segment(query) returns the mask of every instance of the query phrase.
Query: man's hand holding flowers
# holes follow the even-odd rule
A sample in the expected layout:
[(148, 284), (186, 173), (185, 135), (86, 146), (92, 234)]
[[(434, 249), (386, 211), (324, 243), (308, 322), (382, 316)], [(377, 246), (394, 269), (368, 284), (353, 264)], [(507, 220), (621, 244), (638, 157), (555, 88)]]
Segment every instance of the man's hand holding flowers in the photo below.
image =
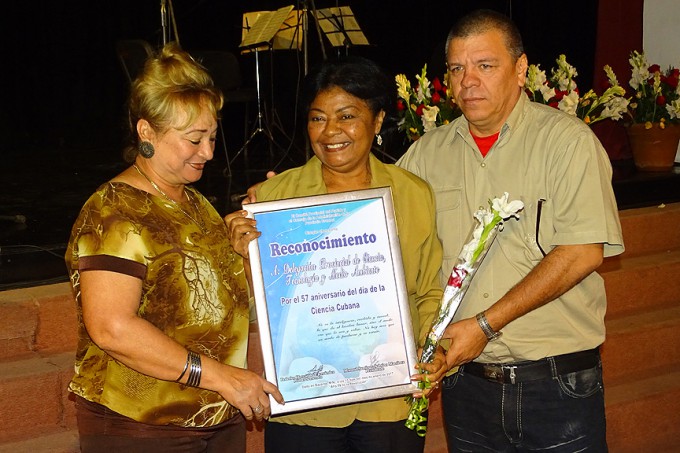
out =
[[(425, 382), (424, 386), (412, 395), (415, 398), (428, 397), (436, 389), (449, 368), (446, 358), (446, 351), (439, 345), (434, 354), (434, 359), (430, 362), (423, 362), (419, 363), (414, 367), (420, 372), (416, 373), (411, 376), (412, 381)], [(419, 348), (418, 353), (418, 357), (422, 357), (423, 348)]]

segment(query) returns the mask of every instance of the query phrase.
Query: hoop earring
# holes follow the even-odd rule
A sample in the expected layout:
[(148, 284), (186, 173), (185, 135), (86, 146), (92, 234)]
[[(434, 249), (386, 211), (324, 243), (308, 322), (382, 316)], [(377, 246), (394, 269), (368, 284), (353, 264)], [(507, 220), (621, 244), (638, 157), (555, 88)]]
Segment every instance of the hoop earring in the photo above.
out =
[(382, 134), (376, 134), (376, 141), (378, 146), (381, 146), (383, 143), (383, 139), (381, 135)]
[(154, 155), (155, 151), (153, 144), (147, 141), (143, 141), (139, 143), (138, 148), (139, 154), (143, 157), (148, 159), (152, 157)]

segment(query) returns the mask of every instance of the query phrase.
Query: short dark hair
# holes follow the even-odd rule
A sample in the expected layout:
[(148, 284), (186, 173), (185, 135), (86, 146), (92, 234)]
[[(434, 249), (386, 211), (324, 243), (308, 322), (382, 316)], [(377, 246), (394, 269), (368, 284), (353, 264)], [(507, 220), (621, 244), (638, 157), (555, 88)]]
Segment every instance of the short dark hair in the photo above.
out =
[(524, 53), (524, 48), (521, 35), (516, 25), (509, 16), (496, 11), (485, 9), (479, 9), (468, 14), (457, 21), (451, 29), (447, 38), (445, 51), (448, 53), (448, 49), (452, 40), (458, 38), (465, 38), (483, 33), (492, 30), (498, 30), (504, 35), (506, 46), (511, 56), (516, 60)]
[(386, 115), (383, 121), (383, 131), (390, 127), (396, 122), (396, 84), (384, 71), (381, 67), (371, 60), (357, 56), (347, 56), (334, 60), (326, 60), (313, 68), (304, 79), (301, 96), (300, 112), (305, 119), (314, 100), (320, 92), (337, 87), (356, 97), (365, 101), (374, 115), (383, 110)]

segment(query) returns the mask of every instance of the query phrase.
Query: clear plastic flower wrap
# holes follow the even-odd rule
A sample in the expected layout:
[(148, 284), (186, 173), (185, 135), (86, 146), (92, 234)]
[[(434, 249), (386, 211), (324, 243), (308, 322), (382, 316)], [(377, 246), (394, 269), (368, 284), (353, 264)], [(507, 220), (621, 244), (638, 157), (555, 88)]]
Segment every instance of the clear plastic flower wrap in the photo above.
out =
[[(524, 206), (522, 202), (518, 200), (508, 201), (509, 194), (507, 192), (500, 198), (495, 198), (489, 201), (490, 208), (484, 208), (475, 212), (476, 223), (466, 241), (450, 274), (442, 299), (439, 311), (434, 320), (424, 344), (419, 363), (431, 363), (446, 328), (451, 322), (466, 293), (472, 279), (491, 246), (498, 233), (503, 227), (504, 222), (512, 217), (519, 218), (519, 212)], [(425, 436), (427, 428), (426, 418), (423, 414), (429, 406), (429, 400), (425, 395), (418, 398), (409, 397), (411, 401), (411, 408), (406, 423), (407, 427), (416, 431), (418, 435)], [(420, 381), (419, 386), (422, 390), (430, 388), (430, 381)]]

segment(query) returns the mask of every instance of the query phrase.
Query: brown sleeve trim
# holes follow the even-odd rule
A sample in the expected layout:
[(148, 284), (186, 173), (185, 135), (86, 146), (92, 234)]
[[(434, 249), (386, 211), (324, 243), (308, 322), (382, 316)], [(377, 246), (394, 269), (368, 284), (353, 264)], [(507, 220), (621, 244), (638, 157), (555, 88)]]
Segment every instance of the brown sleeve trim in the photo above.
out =
[(105, 270), (124, 274), (143, 279), (146, 274), (146, 266), (140, 263), (126, 259), (108, 255), (96, 255), (92, 256), (79, 257), (78, 271), (95, 270)]

